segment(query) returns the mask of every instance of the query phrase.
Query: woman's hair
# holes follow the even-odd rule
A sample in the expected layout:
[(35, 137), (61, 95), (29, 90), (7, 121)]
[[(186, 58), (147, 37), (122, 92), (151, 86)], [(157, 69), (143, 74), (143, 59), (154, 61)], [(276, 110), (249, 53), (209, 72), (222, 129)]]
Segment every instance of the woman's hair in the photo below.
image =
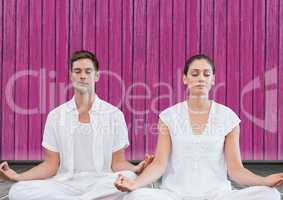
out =
[(211, 59), (207, 56), (203, 54), (199, 54), (195, 55), (191, 57), (187, 60), (186, 61), (185, 66), (183, 71), (184, 75), (187, 75), (189, 68), (193, 61), (194, 62), (195, 60), (199, 60), (203, 59), (206, 60), (211, 67), (214, 75), (215, 73), (215, 66), (212, 60), (213, 59)]

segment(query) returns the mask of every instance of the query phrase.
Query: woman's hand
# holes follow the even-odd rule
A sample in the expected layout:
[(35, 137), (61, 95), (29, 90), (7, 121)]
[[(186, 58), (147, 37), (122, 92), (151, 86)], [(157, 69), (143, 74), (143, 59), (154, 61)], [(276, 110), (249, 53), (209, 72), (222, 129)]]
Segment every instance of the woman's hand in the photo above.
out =
[(138, 188), (135, 180), (132, 180), (120, 174), (119, 174), (117, 179), (116, 180), (114, 184), (116, 188), (122, 192), (129, 192), (134, 190)]
[(283, 173), (276, 173), (278, 174), (274, 174), (264, 177), (263, 179), (264, 185), (272, 187), (277, 187), (282, 185), (283, 183)]
[(142, 172), (147, 166), (151, 164), (154, 159), (154, 155), (146, 154), (145, 159), (136, 166), (136, 168), (135, 172), (138, 174), (142, 173)]
[(9, 166), (7, 162), (4, 162), (0, 164), (0, 175), (7, 179), (8, 179), (12, 181), (19, 181), (19, 179), (20, 175), (12, 169)]

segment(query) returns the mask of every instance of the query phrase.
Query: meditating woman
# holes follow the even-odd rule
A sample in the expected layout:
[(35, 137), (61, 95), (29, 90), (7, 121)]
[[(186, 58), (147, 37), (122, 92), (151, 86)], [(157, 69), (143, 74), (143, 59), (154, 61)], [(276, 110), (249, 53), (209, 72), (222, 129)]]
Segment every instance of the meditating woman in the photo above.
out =
[[(187, 60), (184, 70), (183, 81), (188, 89), (188, 97), (186, 100), (166, 109), (160, 113), (158, 142), (155, 159), (136, 179), (131, 180), (121, 174), (114, 184), (120, 191), (131, 191), (124, 199), (129, 200), (211, 200), (280, 200), (280, 194), (275, 188), (283, 183), (283, 173), (279, 173), (264, 177), (256, 175), (244, 167), (241, 161), (239, 145), (239, 137), (240, 131), (239, 127), (240, 119), (230, 108), (209, 99), (209, 92), (215, 81), (215, 67), (211, 59), (204, 55), (196, 55)], [(244, 189), (236, 190), (232, 190), (230, 181), (228, 180), (227, 175), (233, 180), (241, 185), (250, 186)], [(141, 188), (159, 179), (162, 175), (162, 181), (159, 189)]]

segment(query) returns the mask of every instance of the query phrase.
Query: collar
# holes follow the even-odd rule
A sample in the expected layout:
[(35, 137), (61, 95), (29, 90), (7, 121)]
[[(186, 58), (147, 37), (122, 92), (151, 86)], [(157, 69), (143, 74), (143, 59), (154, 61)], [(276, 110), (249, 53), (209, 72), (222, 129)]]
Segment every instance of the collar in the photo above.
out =
[[(98, 96), (96, 93), (94, 101), (90, 110), (89, 113), (92, 113), (96, 111), (100, 108), (101, 100)], [(75, 96), (73, 96), (71, 100), (67, 102), (67, 112), (69, 112), (76, 111), (77, 113), (77, 108), (75, 100)]]

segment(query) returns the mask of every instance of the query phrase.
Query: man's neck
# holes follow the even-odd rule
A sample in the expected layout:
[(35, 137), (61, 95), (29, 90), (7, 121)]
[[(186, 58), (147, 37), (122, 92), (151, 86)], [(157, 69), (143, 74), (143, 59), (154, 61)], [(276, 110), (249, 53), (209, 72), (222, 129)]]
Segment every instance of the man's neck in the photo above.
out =
[(93, 93), (89, 94), (90, 93), (81, 94), (77, 92), (75, 92), (75, 100), (77, 109), (79, 113), (84, 113), (89, 112), (89, 111), (91, 108), (94, 102), (96, 95), (97, 94)]

